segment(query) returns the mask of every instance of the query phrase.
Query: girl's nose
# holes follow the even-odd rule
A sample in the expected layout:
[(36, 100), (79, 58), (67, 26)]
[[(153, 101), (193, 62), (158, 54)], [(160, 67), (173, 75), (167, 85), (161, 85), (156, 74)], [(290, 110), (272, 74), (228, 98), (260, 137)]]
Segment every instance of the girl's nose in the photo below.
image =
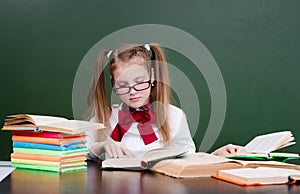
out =
[(137, 91), (133, 88), (131, 88), (130, 93), (132, 95), (137, 93)]

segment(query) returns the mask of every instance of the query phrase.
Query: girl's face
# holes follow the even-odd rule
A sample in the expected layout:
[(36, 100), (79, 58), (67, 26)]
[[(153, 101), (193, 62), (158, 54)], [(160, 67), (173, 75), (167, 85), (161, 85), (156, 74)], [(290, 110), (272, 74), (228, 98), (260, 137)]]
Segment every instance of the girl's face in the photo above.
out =
[(125, 87), (130, 87), (135, 86), (135, 88), (142, 91), (137, 91), (131, 87), (129, 93), (121, 95), (119, 95), (121, 101), (130, 107), (135, 108), (141, 107), (149, 102), (149, 98), (151, 90), (150, 84), (153, 83), (153, 78), (152, 81), (147, 83), (150, 79), (150, 74), (146, 66), (142, 64), (146, 61), (142, 58), (137, 56), (126, 62), (119, 61), (115, 64), (117, 68), (114, 70), (113, 75), (115, 82), (114, 88), (117, 89), (119, 88), (123, 93), (130, 89)]

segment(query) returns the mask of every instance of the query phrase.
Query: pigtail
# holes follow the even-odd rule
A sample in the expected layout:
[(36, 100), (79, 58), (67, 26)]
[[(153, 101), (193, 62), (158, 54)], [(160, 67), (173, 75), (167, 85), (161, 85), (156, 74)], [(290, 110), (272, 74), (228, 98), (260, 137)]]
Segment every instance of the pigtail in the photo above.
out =
[[(95, 118), (98, 122), (102, 123), (106, 126), (110, 127), (109, 121), (112, 111), (111, 107), (107, 99), (106, 91), (105, 87), (104, 64), (104, 58), (107, 55), (108, 51), (101, 51), (98, 58), (95, 66), (94, 75), (91, 85), (89, 89), (87, 100), (88, 107), (91, 117), (95, 117)], [(102, 134), (98, 134), (97, 141), (102, 141), (100, 140), (104, 137), (103, 136)]]
[(172, 102), (170, 91), (168, 70), (167, 65), (166, 58), (164, 52), (160, 46), (156, 44), (151, 44), (150, 47), (152, 54), (151, 59), (152, 57), (152, 62), (151, 64), (154, 71), (155, 79), (154, 85), (152, 89), (152, 102), (160, 102), (158, 103), (153, 103), (155, 107), (154, 106), (154, 110), (156, 114), (157, 121), (157, 125), (161, 134), (163, 142), (167, 145), (169, 145), (170, 141), (170, 126), (168, 122), (169, 120), (169, 111), (168, 107)]

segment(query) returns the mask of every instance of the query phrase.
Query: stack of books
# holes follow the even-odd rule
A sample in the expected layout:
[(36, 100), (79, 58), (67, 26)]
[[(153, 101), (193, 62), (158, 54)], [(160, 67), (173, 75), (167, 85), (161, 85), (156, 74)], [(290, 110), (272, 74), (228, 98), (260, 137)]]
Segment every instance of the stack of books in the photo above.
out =
[(12, 130), (13, 152), (11, 155), (11, 163), (13, 167), (20, 168), (41, 170), (58, 172), (60, 173), (87, 169), (86, 168), (86, 155), (88, 151), (85, 142), (85, 130), (96, 130), (105, 128), (102, 124), (75, 120), (69, 120), (59, 117), (32, 115), (17, 114), (17, 115), (7, 116), (2, 130)]
[(11, 158), (12, 166), (14, 167), (53, 171), (61, 172), (86, 169), (86, 165), (85, 158), (86, 160), (87, 149), (84, 143), (84, 137), (77, 135), (72, 135), (54, 132), (43, 132), (17, 131), (12, 131), (13, 149), (13, 153), (11, 154)]

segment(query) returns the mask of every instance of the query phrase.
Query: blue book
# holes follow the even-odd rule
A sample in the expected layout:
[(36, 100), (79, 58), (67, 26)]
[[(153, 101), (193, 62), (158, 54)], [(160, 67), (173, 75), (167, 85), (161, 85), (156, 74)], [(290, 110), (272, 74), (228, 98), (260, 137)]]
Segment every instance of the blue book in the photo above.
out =
[(80, 142), (75, 142), (71, 144), (60, 145), (44, 144), (35, 143), (25, 142), (19, 142), (15, 141), (14, 143), (13, 141), (13, 147), (18, 148), (28, 148), (37, 149), (54, 150), (58, 150), (62, 151), (69, 150), (73, 150), (77, 149), (86, 148), (86, 146)]

